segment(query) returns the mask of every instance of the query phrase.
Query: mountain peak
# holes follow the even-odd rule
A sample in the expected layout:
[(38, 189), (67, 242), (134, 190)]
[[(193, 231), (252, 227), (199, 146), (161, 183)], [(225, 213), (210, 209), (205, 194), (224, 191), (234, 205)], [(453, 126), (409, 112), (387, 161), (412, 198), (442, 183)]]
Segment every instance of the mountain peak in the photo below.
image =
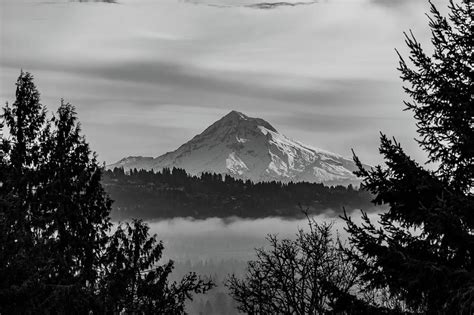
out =
[(354, 162), (339, 155), (298, 142), (281, 134), (268, 122), (260, 118), (254, 118), (240, 112), (232, 110), (189, 141), (180, 146), (177, 150), (167, 153), (154, 159), (133, 157), (124, 159), (109, 167), (122, 167), (126, 169), (139, 168), (158, 170), (176, 167), (185, 169), (190, 174), (196, 175), (206, 172), (212, 172), (231, 175), (238, 178), (249, 179), (255, 182), (276, 180), (285, 182), (296, 181), (323, 182), (329, 184), (346, 184), (359, 182), (352, 172), (356, 169)]
[(243, 129), (251, 130), (249, 129), (257, 130), (261, 127), (263, 127), (274, 132), (278, 132), (271, 124), (264, 120), (260, 118), (256, 118), (248, 116), (240, 111), (233, 110), (227, 114), (210, 126), (205, 132), (211, 130), (215, 131), (217, 127), (221, 127), (225, 126), (230, 127), (236, 130), (245, 130)]
[(249, 117), (241, 112), (234, 110), (232, 110), (226, 115), (222, 118), (235, 119), (241, 119), (245, 120)]

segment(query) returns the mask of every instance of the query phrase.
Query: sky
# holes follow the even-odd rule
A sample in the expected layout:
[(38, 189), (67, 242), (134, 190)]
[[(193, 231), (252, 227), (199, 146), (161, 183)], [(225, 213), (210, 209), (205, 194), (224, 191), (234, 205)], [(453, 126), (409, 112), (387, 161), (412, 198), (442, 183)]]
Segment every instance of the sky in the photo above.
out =
[[(14, 101), (14, 82), (22, 69), (33, 74), (44, 104), (52, 111), (56, 110), (62, 98), (75, 105), (85, 136), (100, 159), (108, 164), (130, 155), (157, 156), (175, 149), (230, 111), (237, 110), (249, 116), (263, 118), (288, 137), (350, 157), (352, 147), (365, 163), (374, 165), (382, 162), (378, 149), (380, 131), (396, 138), (410, 154), (422, 162), (426, 159), (414, 140), (416, 133), (415, 122), (410, 112), (404, 112), (402, 83), (396, 69), (398, 62), (395, 47), (406, 56), (403, 32), (411, 29), (423, 45), (429, 50), (429, 30), (425, 14), (430, 9), (426, 0), (323, 0), (312, 3), (263, 9), (253, 6), (259, 0), (120, 0), (116, 3), (82, 3), (65, 0), (0, 0), (0, 103)], [(435, 0), (436, 4), (445, 12), (446, 0)]]

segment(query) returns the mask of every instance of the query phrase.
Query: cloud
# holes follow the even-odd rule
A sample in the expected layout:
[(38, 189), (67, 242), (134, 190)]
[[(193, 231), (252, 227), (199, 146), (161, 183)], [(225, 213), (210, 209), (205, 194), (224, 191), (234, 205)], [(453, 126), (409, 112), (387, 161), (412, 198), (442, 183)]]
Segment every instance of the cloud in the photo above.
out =
[[(311, 5), (320, 3), (322, 4), (330, 2), (335, 3), (341, 2), (350, 3), (363, 3), (367, 0), (356, 0), (343, 1), (339, 0), (299, 1), (269, 1), (247, 0), (227, 0), (215, 2), (208, 0), (185, 0), (185, 2), (199, 5), (203, 5), (220, 8), (239, 8), (268, 9), (274, 9), (282, 7), (291, 7)], [(372, 4), (383, 6), (389, 8), (399, 8), (414, 2), (427, 2), (424, 0), (368, 0)]]
[(271, 120), (280, 125), (289, 126), (298, 126), (299, 129), (304, 131), (318, 133), (347, 135), (347, 129), (360, 131), (367, 130), (382, 130), (376, 128), (379, 127), (386, 126), (392, 124), (398, 124), (404, 120), (399, 117), (375, 117), (369, 114), (365, 114), (359, 115), (356, 113), (349, 111), (344, 113), (325, 114), (311, 115), (307, 113), (294, 113), (291, 115), (282, 115), (274, 118)]
[[(276, 103), (311, 104), (322, 106), (339, 106), (350, 107), (364, 105), (370, 103), (382, 103), (390, 99), (387, 95), (387, 91), (395, 90), (394, 95), (400, 89), (398, 83), (392, 81), (376, 80), (361, 78), (315, 78), (303, 76), (260, 72), (246, 72), (242, 71), (207, 69), (185, 63), (181, 64), (156, 60), (136, 61), (89, 65), (48, 63), (36, 62), (34, 66), (25, 68), (35, 71), (52, 71), (79, 75), (85, 78), (93, 78), (113, 82), (118, 85), (125, 84), (141, 85), (142, 89), (148, 87), (159, 90), (174, 90), (178, 93), (171, 98), (164, 94), (153, 101), (145, 101), (152, 105), (183, 100), (187, 102), (199, 95), (206, 93), (231, 96), (250, 97), (256, 101), (261, 100), (272, 101)], [(3, 62), (3, 66), (14, 68), (14, 65)], [(198, 99), (196, 105), (201, 106)], [(291, 82), (300, 82), (295, 84)]]
[(419, 1), (417, 2), (426, 1), (424, 0), (369, 0), (374, 4), (384, 6), (392, 8), (401, 6), (409, 4), (415, 2)]
[(263, 2), (250, 5), (247, 5), (247, 7), (259, 9), (274, 9), (280, 7), (292, 7), (304, 5), (310, 5), (318, 3), (317, 1), (312, 1), (310, 2)]
[(271, 1), (261, 2), (249, 0), (245, 1), (240, 0), (231, 0), (216, 2), (211, 2), (207, 0), (185, 0), (185, 2), (200, 5), (204, 5), (212, 7), (223, 8), (236, 8), (241, 7), (241, 8), (264, 9), (274, 9), (280, 7), (292, 7), (306, 5), (312, 5), (320, 2), (318, 1)]
[[(415, 6), (396, 14), (367, 0), (341, 1), (333, 0), (310, 6), (296, 6), (286, 10), (253, 10), (237, 7), (227, 10), (201, 5), (192, 5), (175, 0), (120, 0), (120, 5), (72, 3), (68, 1), (38, 5), (40, 0), (3, 2), (0, 67), (1, 101), (13, 100), (14, 84), (20, 68), (32, 71), (42, 94), (42, 102), (54, 109), (62, 96), (76, 106), (86, 134), (103, 161), (112, 162), (128, 155), (158, 155), (174, 149), (232, 109), (269, 120), (283, 133), (296, 139), (343, 154), (351, 147), (373, 148), (368, 164), (377, 159), (378, 129), (387, 126), (389, 134), (408, 139), (414, 137), (410, 115), (402, 113), (402, 89), (396, 70), (397, 62), (393, 47), (403, 47), (402, 30), (414, 27), (423, 43), (429, 34), (423, 27), (424, 6)], [(222, 0), (218, 3), (247, 5), (265, 2), (256, 0)]]
[[(355, 106), (383, 100), (384, 96), (378, 92), (394, 86), (393, 82), (386, 82), (382, 80), (360, 79), (319, 79), (294, 76), (293, 78), (283, 75), (256, 72), (250, 73), (234, 71), (223, 71), (208, 69), (182, 64), (175, 64), (153, 60), (148, 62), (133, 62), (103, 67), (99, 66), (92, 68), (74, 69), (75, 73), (83, 71), (86, 75), (114, 81), (126, 81), (152, 85), (160, 87), (171, 87), (181, 90), (183, 94), (191, 94), (204, 91), (221, 94), (251, 97), (256, 99), (306, 104), (316, 103), (325, 106), (336, 106), (344, 104), (346, 106)], [(278, 84), (282, 82), (291, 81), (304, 81), (304, 85)]]

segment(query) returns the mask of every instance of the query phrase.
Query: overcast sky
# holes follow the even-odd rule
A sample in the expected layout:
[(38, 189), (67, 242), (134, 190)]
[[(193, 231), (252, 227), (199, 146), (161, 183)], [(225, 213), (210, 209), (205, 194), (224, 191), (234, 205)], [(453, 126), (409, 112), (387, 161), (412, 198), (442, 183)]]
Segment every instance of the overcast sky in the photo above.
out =
[[(110, 163), (129, 155), (157, 156), (175, 149), (232, 109), (267, 120), (280, 132), (294, 139), (347, 156), (352, 148), (369, 164), (379, 163), (378, 146), (379, 131), (395, 136), (409, 152), (421, 160), (425, 159), (413, 140), (416, 135), (411, 113), (402, 111), (404, 97), (396, 68), (398, 63), (394, 48), (406, 53), (402, 32), (411, 29), (422, 43), (429, 47), (429, 31), (425, 14), (430, 9), (426, 0), (324, 0), (312, 4), (261, 9), (247, 6), (259, 2), (255, 0), (124, 0), (116, 4), (70, 2), (66, 0), (0, 0), (1, 45), (0, 56), (0, 99), (2, 103), (14, 100), (14, 83), (22, 68), (33, 73), (45, 104), (52, 110), (57, 108), (62, 97), (76, 106), (84, 133), (101, 160)], [(447, 1), (437, 0), (436, 4), (444, 9)]]

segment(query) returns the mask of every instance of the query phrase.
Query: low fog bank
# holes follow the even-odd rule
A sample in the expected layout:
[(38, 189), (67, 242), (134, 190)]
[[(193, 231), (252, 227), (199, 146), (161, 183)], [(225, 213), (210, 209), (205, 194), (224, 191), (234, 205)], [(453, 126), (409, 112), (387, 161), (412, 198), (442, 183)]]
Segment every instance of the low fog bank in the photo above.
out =
[[(165, 247), (164, 256), (181, 262), (188, 261), (192, 262), (203, 261), (240, 260), (246, 261), (254, 257), (254, 249), (268, 245), (265, 238), (269, 234), (276, 234), (280, 238), (293, 238), (299, 229), (307, 230), (308, 223), (306, 218), (292, 220), (276, 217), (257, 219), (246, 219), (231, 217), (233, 218), (210, 218), (202, 220), (187, 218), (177, 218), (165, 220), (148, 222), (150, 226), (150, 232), (157, 235), (159, 240), (163, 240)], [(344, 229), (345, 223), (339, 217), (328, 214), (311, 216), (318, 222), (329, 222), (333, 224), (333, 231), (339, 233), (342, 239), (347, 239), (347, 234)], [(361, 214), (358, 210), (350, 214), (356, 223), (361, 221)], [(377, 220), (380, 210), (369, 214), (370, 219)]]
[[(186, 309), (189, 314), (211, 314), (208, 308), (215, 310), (215, 314), (238, 315), (233, 299), (229, 296), (224, 284), (230, 274), (234, 274), (239, 277), (243, 276), (248, 261), (255, 257), (255, 248), (265, 247), (268, 243), (265, 238), (269, 234), (276, 234), (280, 238), (294, 238), (299, 229), (308, 230), (308, 222), (306, 218), (290, 219), (275, 217), (256, 219), (231, 218), (211, 218), (200, 220), (189, 218), (178, 218), (156, 221), (148, 221), (151, 233), (155, 234), (164, 242), (165, 248), (162, 262), (172, 258), (175, 262), (175, 268), (171, 276), (172, 281), (180, 279), (189, 271), (193, 271), (200, 275), (211, 277), (218, 286), (205, 295), (197, 295), (194, 300), (187, 303)], [(334, 234), (338, 233), (342, 239), (347, 239), (347, 234), (344, 230), (345, 224), (332, 210), (325, 213), (312, 216), (317, 222), (332, 222)], [(361, 211), (355, 211), (349, 214), (357, 222), (361, 221)], [(382, 210), (369, 212), (369, 217), (373, 220), (377, 219)]]

